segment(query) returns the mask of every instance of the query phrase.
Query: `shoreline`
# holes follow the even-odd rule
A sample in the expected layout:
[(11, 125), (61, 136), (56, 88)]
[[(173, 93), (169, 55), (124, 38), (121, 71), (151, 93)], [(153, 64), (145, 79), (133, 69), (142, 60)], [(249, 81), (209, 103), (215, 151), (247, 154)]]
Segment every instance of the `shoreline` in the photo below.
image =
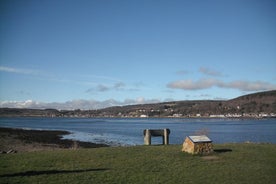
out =
[(49, 130), (29, 130), (17, 128), (8, 128), (0, 127), (0, 150), (2, 153), (6, 153), (10, 151), (15, 152), (24, 152), (39, 151), (46, 150), (67, 149), (90, 148), (109, 147), (105, 144), (99, 144), (88, 142), (78, 141), (65, 139), (61, 139), (63, 135), (67, 135), (71, 133), (67, 131)]
[(220, 117), (216, 116), (212, 117), (208, 116), (182, 116), (178, 117), (170, 116), (155, 116), (143, 117), (139, 117), (123, 116), (125, 117), (117, 116), (92, 116), (94, 117), (88, 116), (73, 116), (75, 117), (67, 116), (56, 116), (30, 115), (4, 115), (0, 114), (0, 118), (51, 118), (63, 118), (76, 119), (78, 118), (83, 119), (81, 118), (88, 119), (100, 118), (105, 119), (239, 119), (243, 120), (244, 119), (276, 119), (276, 116), (261, 116), (263, 117), (255, 116), (240, 116), (236, 117), (228, 116)]

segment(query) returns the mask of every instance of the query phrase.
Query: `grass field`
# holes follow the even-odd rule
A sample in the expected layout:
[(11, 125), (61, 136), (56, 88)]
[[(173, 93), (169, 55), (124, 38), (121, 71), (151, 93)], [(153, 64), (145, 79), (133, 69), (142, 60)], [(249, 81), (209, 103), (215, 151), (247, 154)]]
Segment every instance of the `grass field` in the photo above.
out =
[(215, 145), (216, 152), (208, 156), (195, 156), (181, 152), (181, 145), (158, 146), (111, 147), (90, 149), (64, 150), (10, 154), (0, 154), (0, 183), (90, 183), (139, 183), (143, 184), (148, 183), (221, 183), (246, 183), (250, 184), (257, 183), (264, 184), (275, 183), (276, 179), (276, 144), (225, 144), (223, 145)]

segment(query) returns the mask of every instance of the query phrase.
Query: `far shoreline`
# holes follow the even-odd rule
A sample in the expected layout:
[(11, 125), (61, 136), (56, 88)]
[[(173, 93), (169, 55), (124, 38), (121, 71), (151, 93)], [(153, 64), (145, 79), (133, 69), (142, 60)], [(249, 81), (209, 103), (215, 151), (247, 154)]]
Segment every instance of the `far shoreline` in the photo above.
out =
[(176, 117), (169, 116), (151, 117), (153, 116), (145, 117), (119, 117), (114, 116), (106, 117), (100, 116), (90, 117), (76, 116), (72, 117), (68, 116), (29, 116), (22, 116), (10, 115), (12, 116), (5, 115), (1, 115), (0, 113), (0, 118), (46, 118), (53, 119), (51, 118), (62, 119), (242, 119), (240, 120), (247, 119), (259, 119), (257, 120), (264, 119), (276, 119), (276, 116), (265, 116), (261, 117), (251, 116), (230, 117), (224, 116), (226, 117), (218, 117), (214, 116), (214, 117), (206, 116), (202, 116), (196, 117), (198, 116), (194, 116), (186, 117), (188, 116)]

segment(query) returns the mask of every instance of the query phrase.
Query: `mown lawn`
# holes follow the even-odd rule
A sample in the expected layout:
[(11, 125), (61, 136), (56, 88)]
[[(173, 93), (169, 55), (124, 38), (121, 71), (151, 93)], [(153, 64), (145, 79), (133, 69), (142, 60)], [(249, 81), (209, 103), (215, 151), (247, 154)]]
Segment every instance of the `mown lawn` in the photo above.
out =
[(276, 179), (276, 144), (225, 144), (223, 145), (215, 145), (216, 152), (209, 156), (195, 156), (181, 152), (181, 145), (159, 146), (112, 147), (91, 149), (65, 150), (41, 152), (22, 153), (12, 154), (4, 154), (0, 155), (0, 183), (90, 183), (139, 183), (143, 184), (148, 183), (221, 183), (250, 183), (248, 184), (257, 183), (264, 184), (275, 183)]

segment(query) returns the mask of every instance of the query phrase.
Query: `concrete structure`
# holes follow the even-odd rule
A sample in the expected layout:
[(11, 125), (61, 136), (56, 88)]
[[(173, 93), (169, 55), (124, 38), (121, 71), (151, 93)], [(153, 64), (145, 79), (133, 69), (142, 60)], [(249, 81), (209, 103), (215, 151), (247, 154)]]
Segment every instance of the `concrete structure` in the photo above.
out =
[(144, 144), (147, 145), (151, 145), (151, 137), (154, 136), (161, 136), (163, 140), (163, 145), (168, 145), (169, 143), (169, 138), (170, 130), (168, 129), (145, 129), (143, 133), (144, 135)]
[(205, 135), (201, 135), (199, 136), (190, 136), (186, 137), (185, 141), (184, 141), (182, 149), (183, 152), (187, 152), (193, 154), (208, 154), (212, 152), (213, 152), (213, 148), (212, 141)]

